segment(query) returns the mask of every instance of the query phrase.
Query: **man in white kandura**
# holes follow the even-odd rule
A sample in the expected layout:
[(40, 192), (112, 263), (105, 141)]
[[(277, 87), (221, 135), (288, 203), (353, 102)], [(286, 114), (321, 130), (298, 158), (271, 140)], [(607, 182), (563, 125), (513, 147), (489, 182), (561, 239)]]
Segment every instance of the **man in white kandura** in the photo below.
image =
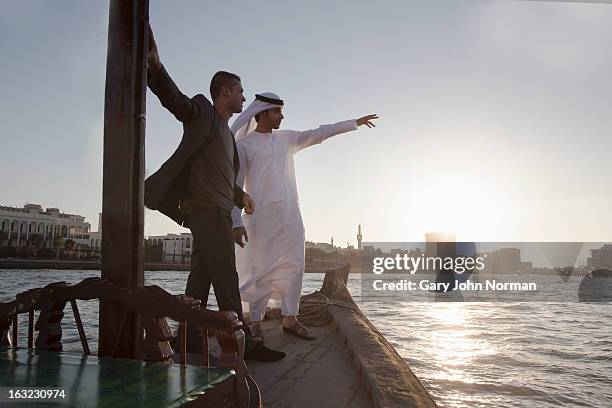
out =
[[(264, 337), (261, 325), (269, 299), (278, 299), (282, 301), (283, 331), (307, 339), (315, 338), (297, 319), (305, 259), (305, 234), (299, 206), (293, 155), (306, 147), (321, 143), (332, 136), (351, 131), (362, 125), (373, 127), (372, 120), (377, 119), (378, 115), (370, 115), (329, 125), (306, 131), (277, 130), (284, 117), (282, 113), (283, 101), (274, 93), (261, 93), (235, 121), (231, 128), (236, 138), (240, 163), (237, 184), (243, 186), (257, 204), (257, 212), (241, 215), (241, 210), (235, 207), (232, 214), (235, 241), (242, 248), (237, 248), (236, 257), (242, 301), (249, 303), (254, 336)], [(249, 244), (243, 243), (243, 237)]]

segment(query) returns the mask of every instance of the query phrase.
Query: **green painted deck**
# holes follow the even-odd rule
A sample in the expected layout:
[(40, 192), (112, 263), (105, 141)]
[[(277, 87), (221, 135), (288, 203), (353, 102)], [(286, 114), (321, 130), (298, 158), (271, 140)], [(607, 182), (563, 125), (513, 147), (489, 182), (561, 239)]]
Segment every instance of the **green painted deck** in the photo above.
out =
[[(53, 405), (63, 401), (63, 406), (132, 407), (172, 407), (179, 406), (204, 394), (217, 385), (232, 379), (235, 375), (234, 370), (191, 366), (169, 365), (161, 363), (151, 363), (128, 359), (88, 356), (73, 353), (21, 348), (11, 348), (0, 346), (0, 382), (4, 388), (44, 388), (65, 390), (66, 399), (58, 399)], [(52, 405), (42, 402), (32, 402), (36, 406)]]

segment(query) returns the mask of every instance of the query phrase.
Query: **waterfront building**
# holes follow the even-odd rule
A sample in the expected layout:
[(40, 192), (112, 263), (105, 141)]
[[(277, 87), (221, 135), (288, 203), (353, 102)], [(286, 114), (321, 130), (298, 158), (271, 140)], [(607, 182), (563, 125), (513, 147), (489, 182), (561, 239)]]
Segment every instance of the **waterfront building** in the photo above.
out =
[(149, 236), (147, 239), (151, 245), (162, 245), (162, 259), (164, 263), (189, 263), (191, 260), (191, 256), (193, 248), (193, 238), (191, 233), (184, 233), (176, 234), (168, 234), (161, 236)]
[(587, 267), (596, 269), (600, 269), (602, 268), (612, 270), (612, 244), (604, 244), (600, 249), (594, 249), (590, 250), (590, 256), (587, 260)]
[(48, 208), (44, 211), (41, 205), (26, 203), (23, 208), (4, 206), (0, 206), (0, 231), (4, 233), (4, 240), (8, 245), (19, 248), (31, 245), (31, 239), (36, 235), (40, 247), (53, 247), (54, 237), (60, 236), (65, 240), (70, 239), (80, 246), (90, 246), (91, 224), (85, 221), (85, 216), (60, 212), (59, 208)]
[(97, 251), (101, 251), (102, 239), (102, 213), (98, 213), (98, 231), (96, 232), (91, 232), (89, 236), (90, 242), (90, 249)]
[(454, 233), (436, 232), (428, 232), (424, 234), (425, 238), (425, 253), (426, 257), (438, 257), (454, 256), (456, 251), (456, 237)]
[(335, 248), (332, 244), (328, 243), (315, 243), (309, 242), (306, 246), (306, 248), (316, 248), (328, 253), (334, 252)]
[(533, 273), (534, 269), (533, 262), (521, 261), (520, 264), (520, 272), (523, 274), (529, 274)]
[(89, 245), (90, 249), (97, 251), (101, 251), (102, 238), (101, 233), (101, 232), (91, 232), (89, 235)]
[(333, 252), (339, 248), (334, 247), (333, 242), (333, 238), (332, 236), (331, 243), (323, 243), (319, 242), (317, 243), (309, 241), (305, 241), (305, 247), (306, 249), (311, 248), (315, 248), (329, 253)]
[(485, 268), (481, 273), (496, 274), (512, 274), (519, 273), (525, 268), (529, 269), (529, 265), (522, 265), (520, 248), (500, 248), (486, 254), (486, 258), (484, 262)]
[(377, 252), (375, 247), (372, 245), (364, 245), (362, 249), (363, 252), (362, 253), (364, 257), (372, 257), (376, 256)]

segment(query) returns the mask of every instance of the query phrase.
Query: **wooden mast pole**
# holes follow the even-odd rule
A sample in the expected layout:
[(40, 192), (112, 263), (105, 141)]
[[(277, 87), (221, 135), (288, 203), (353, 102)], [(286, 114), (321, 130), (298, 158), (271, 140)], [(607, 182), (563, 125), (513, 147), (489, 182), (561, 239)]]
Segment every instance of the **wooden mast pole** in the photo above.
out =
[[(148, 0), (110, 0), (105, 99), (102, 227), (102, 278), (122, 287), (133, 289), (141, 288), (144, 282), (143, 259), (144, 227), (144, 170), (145, 114), (148, 37)], [(140, 348), (143, 331), (141, 322), (123, 303), (101, 302), (99, 317), (99, 355), (141, 359), (142, 355)]]

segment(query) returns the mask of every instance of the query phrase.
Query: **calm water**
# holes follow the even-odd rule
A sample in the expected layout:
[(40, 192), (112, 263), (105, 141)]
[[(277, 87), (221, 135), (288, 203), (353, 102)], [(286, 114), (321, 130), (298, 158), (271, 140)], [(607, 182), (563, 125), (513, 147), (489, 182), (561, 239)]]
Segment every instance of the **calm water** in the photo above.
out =
[[(363, 311), (408, 363), (441, 407), (612, 407), (612, 304), (560, 303), (562, 302), (534, 303), (507, 303), (485, 302), (462, 303), (392, 302), (370, 296), (362, 301), (360, 278), (356, 275), (350, 278), (349, 287)], [(7, 301), (20, 291), (62, 280), (75, 283), (88, 276), (100, 276), (98, 271), (0, 271), (0, 301)], [(175, 295), (183, 292), (187, 276), (186, 272), (152, 272), (146, 274), (147, 284), (157, 284)], [(81, 301), (79, 305), (91, 348), (96, 350), (98, 303)], [(69, 306), (64, 321), (64, 350), (81, 350)], [(307, 274), (304, 283), (304, 294), (320, 288), (323, 274)], [(26, 337), (22, 334), (20, 345), (25, 345)]]

